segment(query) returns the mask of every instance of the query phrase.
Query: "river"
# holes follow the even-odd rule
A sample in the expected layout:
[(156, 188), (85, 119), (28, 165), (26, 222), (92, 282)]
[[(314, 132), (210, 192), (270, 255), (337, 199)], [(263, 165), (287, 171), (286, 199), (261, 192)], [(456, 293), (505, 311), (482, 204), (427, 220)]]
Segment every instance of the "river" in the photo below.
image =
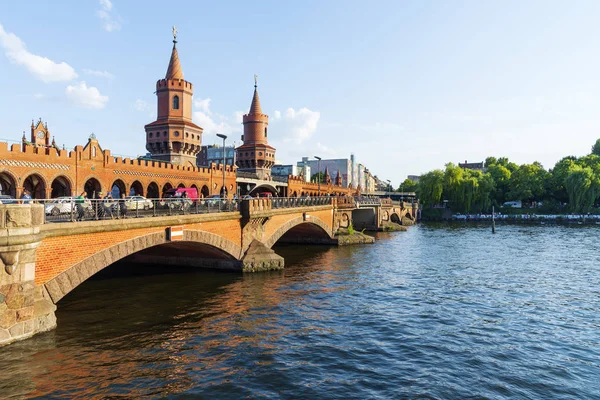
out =
[(216, 399), (267, 398), (360, 399), (432, 398), (443, 399), (491, 398), (582, 399), (600, 398), (600, 229), (594, 227), (498, 225), (497, 234), (491, 235), (489, 225), (443, 224), (421, 224), (403, 232), (378, 234), (378, 241), (372, 245), (337, 248), (292, 246), (275, 248), (286, 260), (285, 271), (242, 275), (204, 271), (155, 271), (151, 274), (124, 266), (110, 275), (87, 281), (57, 304), (58, 329), (0, 349), (0, 398), (103, 398), (178, 397)]

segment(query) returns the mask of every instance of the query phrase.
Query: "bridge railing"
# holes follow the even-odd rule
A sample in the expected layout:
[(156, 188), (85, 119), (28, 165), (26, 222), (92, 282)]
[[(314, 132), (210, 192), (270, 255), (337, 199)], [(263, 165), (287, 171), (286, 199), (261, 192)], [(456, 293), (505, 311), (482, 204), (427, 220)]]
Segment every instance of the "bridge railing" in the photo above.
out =
[(271, 207), (274, 209), (288, 208), (301, 207), (314, 206), (325, 205), (329, 205), (333, 204), (334, 197), (322, 196), (324, 197), (311, 197), (307, 198), (297, 197), (280, 197), (271, 199)]
[(147, 199), (141, 196), (133, 196), (123, 199), (85, 199), (81, 200), (73, 197), (66, 197), (51, 199), (19, 200), (23, 203), (36, 203), (44, 205), (45, 223), (88, 221), (133, 218), (146, 218), (163, 216), (233, 212), (239, 210), (239, 201), (223, 198), (213, 198), (192, 200), (188, 198)]
[(356, 195), (355, 200), (357, 207), (364, 206), (381, 206), (382, 203), (380, 198), (374, 198), (363, 196), (357, 196)]

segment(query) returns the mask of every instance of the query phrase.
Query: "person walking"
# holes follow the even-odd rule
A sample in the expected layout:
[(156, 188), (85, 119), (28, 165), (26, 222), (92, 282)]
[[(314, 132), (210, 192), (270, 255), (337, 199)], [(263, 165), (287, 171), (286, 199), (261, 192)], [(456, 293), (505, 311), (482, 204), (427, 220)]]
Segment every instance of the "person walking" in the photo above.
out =
[(118, 203), (119, 213), (120, 218), (126, 218), (127, 208), (125, 197), (126, 197), (124, 193), (122, 193)]
[(112, 195), (109, 191), (106, 196), (104, 198), (102, 203), (103, 210), (103, 214), (111, 219), (115, 218), (114, 217), (113, 212), (113, 200)]
[(77, 216), (76, 221), (82, 221), (85, 215), (85, 210), (84, 205), (87, 194), (84, 190), (80, 195), (76, 197), (75, 201), (75, 205), (77, 212)]
[(95, 216), (97, 220), (99, 219), (103, 219), (104, 215), (104, 208), (102, 204), (102, 197), (103, 193), (104, 192), (101, 191), (97, 192), (93, 200), (93, 204)]

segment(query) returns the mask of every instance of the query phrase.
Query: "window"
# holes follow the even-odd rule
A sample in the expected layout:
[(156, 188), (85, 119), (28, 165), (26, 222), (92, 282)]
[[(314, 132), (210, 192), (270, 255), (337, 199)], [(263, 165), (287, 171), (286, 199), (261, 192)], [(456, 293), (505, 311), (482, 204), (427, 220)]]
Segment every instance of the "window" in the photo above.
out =
[(165, 130), (163, 133), (163, 137), (167, 137), (167, 133)]
[(173, 98), (173, 109), (175, 110), (179, 109), (179, 98), (176, 94)]
[(92, 157), (96, 157), (96, 147), (92, 147)]
[(153, 137), (153, 133), (151, 132), (148, 134), (149, 138), (152, 138)]
[(265, 127), (264, 131), (265, 139), (267, 136), (268, 132), (267, 131), (267, 127)]
[(173, 135), (176, 137), (180, 136), (179, 135), (179, 132), (177, 131), (175, 131)]

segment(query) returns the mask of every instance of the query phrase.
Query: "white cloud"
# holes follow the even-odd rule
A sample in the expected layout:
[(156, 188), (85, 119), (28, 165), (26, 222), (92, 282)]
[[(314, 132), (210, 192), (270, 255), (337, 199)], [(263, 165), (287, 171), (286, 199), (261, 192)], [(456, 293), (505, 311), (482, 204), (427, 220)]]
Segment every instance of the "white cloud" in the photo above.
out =
[(0, 45), (5, 49), (5, 53), (8, 59), (13, 63), (18, 65), (22, 65), (33, 75), (44, 82), (70, 81), (78, 76), (74, 69), (65, 62), (57, 63), (45, 57), (31, 53), (27, 50), (24, 42), (13, 33), (7, 33), (0, 24)]
[(297, 144), (301, 144), (310, 138), (317, 129), (318, 124), (320, 117), (320, 112), (316, 111), (312, 111), (305, 107), (297, 111), (292, 108), (288, 108), (283, 114), (279, 110), (274, 111), (273, 124), (273, 130), (277, 132), (284, 142), (293, 142)]
[(109, 0), (99, 0), (99, 2), (101, 9), (96, 11), (96, 15), (100, 18), (104, 26), (104, 29), (108, 32), (110, 32), (121, 29), (122, 18), (118, 15), (113, 15), (113, 3)]
[(194, 107), (200, 111), (208, 115), (211, 115), (210, 106), (211, 98), (206, 98), (208, 99), (200, 99), (194, 100)]
[(85, 74), (99, 77), (103, 77), (109, 79), (113, 79), (114, 75), (105, 70), (102, 71), (98, 70), (86, 69), (82, 69)]
[(230, 116), (216, 113), (211, 110), (211, 98), (199, 99), (194, 100), (193, 122), (203, 128), (203, 144), (220, 143), (221, 139), (216, 139), (216, 133), (221, 133), (229, 136), (228, 141), (235, 141), (239, 144), (238, 136), (232, 134), (237, 133), (241, 133), (241, 126), (240, 126), (242, 111), (237, 111)]
[(105, 107), (109, 99), (109, 97), (100, 94), (99, 90), (95, 87), (88, 87), (84, 81), (82, 81), (75, 85), (69, 85), (65, 90), (66, 97), (70, 102), (79, 107), (93, 109), (101, 109)]
[(141, 112), (145, 111), (150, 110), (150, 106), (146, 101), (139, 99), (137, 99), (134, 104), (133, 106), (136, 110)]

